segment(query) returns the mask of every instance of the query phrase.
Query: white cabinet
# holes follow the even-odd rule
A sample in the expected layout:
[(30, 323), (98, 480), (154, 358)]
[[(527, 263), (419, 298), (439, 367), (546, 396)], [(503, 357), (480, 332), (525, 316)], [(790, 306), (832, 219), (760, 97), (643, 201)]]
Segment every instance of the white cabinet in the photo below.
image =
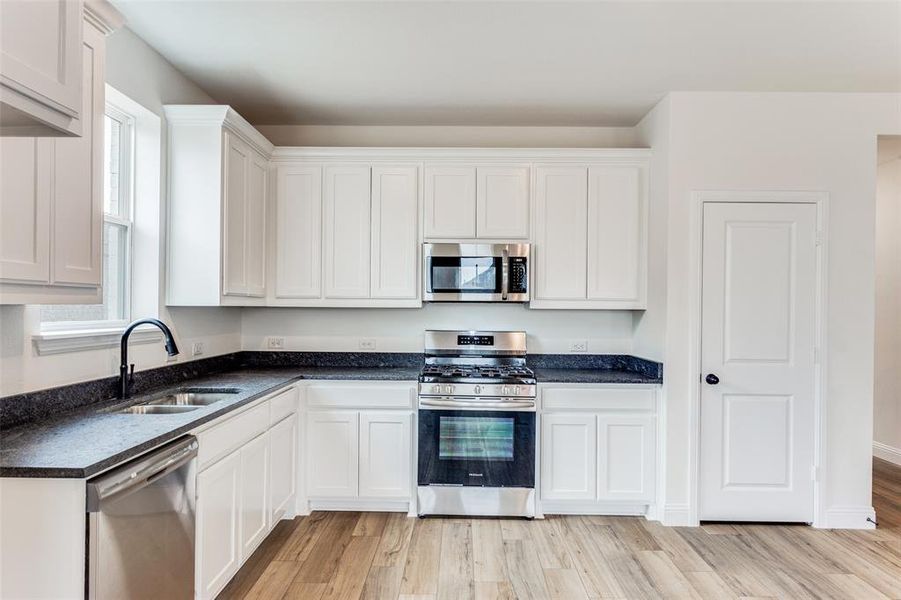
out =
[(477, 193), (476, 237), (480, 238), (513, 239), (524, 239), (529, 237), (529, 189), (530, 169), (526, 166), (511, 167), (477, 167)]
[(648, 506), (655, 505), (656, 449), (656, 387), (636, 385), (539, 384), (541, 406), (540, 496), (543, 513), (645, 514)]
[(369, 296), (370, 256), (370, 166), (333, 166), (325, 168), (324, 224), (325, 298), (365, 298)]
[(533, 210), (533, 292), (530, 308), (641, 309), (646, 307), (647, 215), (646, 162), (641, 160), (591, 164), (587, 166), (538, 166), (535, 170), (536, 187)]
[(297, 417), (293, 414), (274, 425), (269, 433), (270, 455), (270, 523), (274, 526), (283, 516), (294, 514), (294, 509), (289, 505), (295, 498), (297, 486)]
[(410, 494), (410, 481), (412, 414), (408, 412), (390, 411), (362, 411), (359, 416), (360, 444), (359, 471), (359, 495), (365, 497), (407, 498)]
[(168, 105), (164, 107), (168, 126), (168, 176), (169, 194), (168, 217), (168, 304), (189, 306), (242, 305), (264, 305), (266, 292), (266, 217), (269, 171), (268, 161), (273, 148), (271, 143), (228, 106)]
[(359, 413), (355, 411), (308, 412), (307, 419), (306, 451), (307, 469), (307, 494), (312, 497), (355, 497), (358, 492)]
[(0, 5), (0, 102), (0, 132), (4, 136), (79, 136), (82, 132), (80, 119), (84, 110), (91, 110), (82, 105), (82, 0), (47, 0), (39, 2), (27, 0), (4, 0)]
[(322, 237), (322, 170), (320, 166), (282, 165), (276, 168), (275, 249), (275, 282), (274, 297), (280, 299), (317, 299), (321, 297)]
[(546, 414), (541, 417), (541, 498), (547, 500), (595, 500), (597, 492), (597, 426), (595, 414), (564, 413), (562, 414)]
[(240, 549), (239, 540), (241, 451), (236, 451), (197, 475), (196, 536), (196, 556), (195, 587), (197, 596), (202, 599), (215, 598), (220, 590), (224, 587), (240, 566)]
[(456, 166), (426, 166), (424, 172), (425, 185), (424, 198), (424, 237), (429, 238), (474, 238), (476, 234), (476, 167)]
[(275, 159), (276, 178), (273, 273), (274, 283), (268, 302), (275, 306), (367, 307), (421, 307), (419, 288), (419, 207), (418, 166), (407, 164), (308, 163)]
[(419, 213), (417, 168), (413, 166), (373, 166), (372, 172), (371, 223), (371, 251), (370, 294), (372, 298), (397, 299), (417, 299), (419, 294), (419, 242), (418, 231)]
[(529, 237), (529, 188), (530, 170), (528, 166), (454, 166), (433, 165), (425, 167), (425, 190), (424, 203), (425, 237), (431, 239), (464, 239), (471, 238), (494, 239), (523, 239)]
[[(101, 299), (103, 198), (102, 182), (105, 97), (104, 57), (105, 31), (96, 20), (90, 20), (77, 35), (85, 69), (79, 68), (79, 130), (82, 136), (69, 139), (30, 138), (0, 138), (0, 162), (2, 166), (0, 189), (0, 301), (5, 304), (46, 303), (97, 303)], [(4, 2), (3, 6), (19, 4), (57, 6), (54, 2)]]
[(240, 541), (242, 559), (250, 556), (269, 531), (270, 521), (269, 503), (270, 489), (270, 447), (268, 434), (262, 434), (244, 446), (240, 451), (241, 458), (240, 477)]

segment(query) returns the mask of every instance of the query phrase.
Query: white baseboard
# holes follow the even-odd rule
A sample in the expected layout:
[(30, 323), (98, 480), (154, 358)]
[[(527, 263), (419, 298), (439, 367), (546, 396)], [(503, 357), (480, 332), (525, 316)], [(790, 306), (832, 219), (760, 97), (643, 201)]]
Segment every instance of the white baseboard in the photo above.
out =
[(874, 441), (873, 444), (873, 455), (878, 458), (882, 459), (897, 465), (901, 466), (901, 448), (897, 448), (880, 442)]
[(364, 499), (352, 498), (346, 499), (309, 499), (309, 510), (340, 511), (402, 512), (410, 513), (411, 501), (397, 501), (366, 498)]
[(835, 529), (874, 529), (876, 517), (875, 512), (872, 506), (837, 506), (831, 508), (826, 511), (826, 518), (822, 528)]
[(664, 507), (661, 521), (663, 525), (670, 526), (695, 527), (700, 524), (692, 518), (689, 504), (669, 504)]
[(540, 501), (540, 512), (544, 515), (596, 515), (619, 516), (647, 516), (650, 506), (641, 504), (613, 502), (596, 502), (559, 500), (557, 501)]

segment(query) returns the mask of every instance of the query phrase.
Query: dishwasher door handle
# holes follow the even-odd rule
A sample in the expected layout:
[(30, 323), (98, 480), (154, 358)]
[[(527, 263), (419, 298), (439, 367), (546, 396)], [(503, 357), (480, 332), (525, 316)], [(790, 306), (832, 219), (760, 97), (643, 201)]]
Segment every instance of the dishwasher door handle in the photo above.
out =
[(150, 485), (154, 481), (179, 468), (197, 456), (198, 444), (195, 438), (191, 437), (157, 452), (129, 467), (120, 469), (112, 474), (88, 482), (87, 489), (87, 512), (99, 512), (102, 503), (138, 488)]

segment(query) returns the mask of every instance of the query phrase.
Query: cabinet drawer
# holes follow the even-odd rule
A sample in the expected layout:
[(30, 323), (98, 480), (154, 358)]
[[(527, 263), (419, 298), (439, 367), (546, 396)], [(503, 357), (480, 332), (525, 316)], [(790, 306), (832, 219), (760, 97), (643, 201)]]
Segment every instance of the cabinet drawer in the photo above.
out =
[(655, 407), (655, 399), (656, 391), (650, 388), (638, 387), (599, 388), (590, 386), (584, 387), (559, 387), (545, 388), (541, 390), (541, 404), (542, 410), (604, 410), (653, 411)]
[(307, 390), (307, 407), (343, 407), (380, 408), (413, 408), (415, 387), (411, 384), (386, 384), (382, 382), (343, 382), (330, 384), (313, 384)]
[(197, 435), (199, 444), (198, 455), (198, 469), (201, 470), (258, 435), (266, 431), (269, 427), (269, 402), (265, 402)]
[(293, 387), (279, 393), (269, 400), (270, 408), (270, 425), (274, 425), (289, 415), (296, 412), (297, 389)]

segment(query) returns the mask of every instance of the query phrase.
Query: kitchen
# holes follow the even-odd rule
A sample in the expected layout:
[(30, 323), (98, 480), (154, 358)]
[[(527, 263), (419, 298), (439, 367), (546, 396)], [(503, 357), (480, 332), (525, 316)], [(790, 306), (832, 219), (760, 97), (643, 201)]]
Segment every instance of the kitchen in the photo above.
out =
[[(261, 3), (255, 26), (273, 38), (253, 46), (249, 3), (68, 2), (35, 4), (1, 0), (4, 30), (0, 268), (0, 374), (1, 596), (6, 597), (555, 597), (660, 597), (678, 588), (701, 596), (750, 595), (837, 597), (898, 593), (896, 561), (877, 542), (898, 535), (896, 496), (883, 501), (872, 473), (872, 389), (872, 314), (873, 252), (860, 250), (875, 221), (876, 136), (901, 134), (901, 103), (890, 60), (884, 82), (793, 88), (796, 72), (771, 60), (759, 69), (782, 82), (777, 92), (668, 92), (649, 100), (636, 93), (614, 118), (617, 99), (567, 78), (572, 93), (594, 93), (600, 109), (580, 109), (547, 92), (544, 110), (530, 112), (527, 81), (505, 100), (513, 117), (492, 111), (494, 87), (475, 95), (460, 81), (457, 113), (424, 96), (412, 114), (402, 95), (427, 82), (442, 95), (459, 67), (444, 64), (441, 44), (390, 104), (364, 82), (349, 90), (345, 69), (361, 57), (330, 45), (326, 32), (354, 26), (381, 59), (412, 60), (389, 42), (411, 26), (444, 40), (439, 23), (483, 37), (502, 14), (554, 33), (566, 57), (565, 27), (602, 17), (661, 33), (650, 14), (615, 3)], [(772, 6), (776, 18), (816, 23), (820, 34), (851, 18), (888, 48), (898, 40), (889, 3), (864, 9), (839, 3), (840, 18), (812, 6)], [(76, 94), (24, 61), (31, 47), (13, 32), (28, 30), (59, 52), (35, 58), (79, 64)], [(752, 554), (740, 568), (706, 553), (751, 535), (784, 563), (769, 575)], [(688, 22), (703, 14), (747, 37), (742, 3), (715, 16), (694, 5), (652, 6)], [(252, 59), (281, 87), (281, 105), (220, 69), (244, 67)], [(827, 529), (849, 529), (878, 567), (868, 572), (825, 536)], [(331, 77), (276, 50), (288, 43), (331, 62)], [(284, 74), (302, 66), (329, 96), (329, 109)], [(769, 538), (770, 531), (817, 547), (813, 567)], [(874, 56), (836, 43), (862, 65)], [(222, 38), (221, 56), (196, 51)], [(670, 40), (669, 50), (698, 51), (684, 40)], [(157, 320), (124, 334), (129, 323), (147, 316)], [(813, 524), (804, 528), (753, 525), (760, 522)], [(736, 64), (711, 52), (709, 66)], [(660, 75), (663, 90), (686, 89)], [(476, 50), (453, 46), (461, 62)]]

